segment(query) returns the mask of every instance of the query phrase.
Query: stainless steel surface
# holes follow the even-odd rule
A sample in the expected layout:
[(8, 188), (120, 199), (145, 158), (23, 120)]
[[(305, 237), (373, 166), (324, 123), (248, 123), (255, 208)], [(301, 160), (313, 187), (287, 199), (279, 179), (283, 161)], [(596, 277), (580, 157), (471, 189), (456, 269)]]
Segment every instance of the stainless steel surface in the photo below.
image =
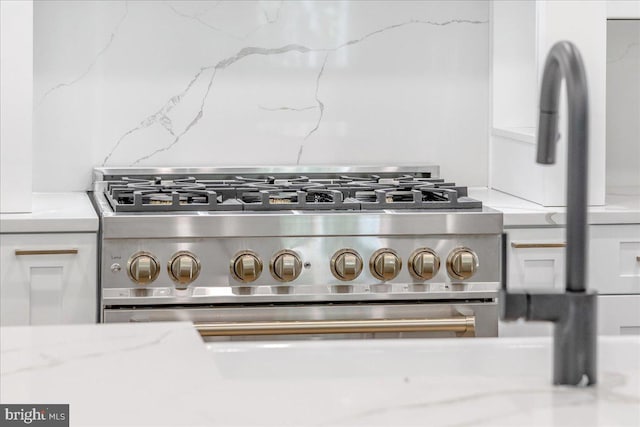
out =
[(249, 167), (245, 166), (225, 167), (102, 167), (94, 168), (94, 182), (98, 182), (113, 176), (164, 176), (207, 175), (226, 175), (230, 178), (240, 175), (249, 174), (261, 174), (277, 176), (282, 175), (303, 174), (307, 176), (336, 176), (347, 175), (351, 173), (384, 174), (398, 174), (416, 172), (425, 173), (437, 178), (440, 174), (439, 165), (422, 165), (414, 166), (335, 166), (329, 165), (299, 166), (255, 166)]
[(17, 249), (14, 254), (17, 256), (23, 256), (46, 255), (74, 255), (78, 254), (78, 249), (64, 249), (42, 250), (21, 250)]
[[(197, 323), (303, 322), (310, 321), (388, 321), (412, 319), (430, 319), (475, 318), (475, 334), (464, 334), (464, 336), (497, 336), (497, 303), (493, 301), (477, 301), (471, 302), (457, 301), (459, 302), (408, 303), (338, 304), (255, 305), (243, 306), (222, 306), (191, 308), (138, 308), (134, 309), (122, 308), (105, 310), (104, 317), (105, 322), (141, 322), (182, 320)], [(409, 333), (399, 333), (389, 334), (385, 333), (367, 334), (343, 331), (339, 332), (349, 338), (360, 337), (436, 337), (454, 337), (459, 335), (453, 331), (430, 332), (425, 334)]]
[(430, 280), (436, 275), (440, 267), (440, 258), (435, 251), (429, 248), (419, 248), (410, 255), (408, 262), (409, 273), (416, 279), (421, 280)]
[(97, 201), (106, 209), (102, 219), (102, 230), (104, 239), (158, 238), (158, 230), (162, 230), (162, 237), (190, 238), (219, 237), (267, 237), (284, 235), (289, 236), (329, 236), (344, 235), (363, 236), (372, 235), (385, 236), (408, 235), (440, 235), (481, 234), (494, 235), (502, 232), (503, 221), (501, 213), (484, 207), (482, 212), (428, 212), (429, 220), (425, 222), (425, 212), (392, 211), (348, 213), (350, 212), (312, 213), (291, 211), (286, 213), (274, 212), (255, 213), (239, 212), (232, 214), (209, 212), (154, 215), (148, 214), (117, 215), (104, 206), (109, 204), (98, 194)]
[(357, 278), (363, 270), (363, 261), (360, 255), (354, 249), (341, 249), (333, 255), (330, 261), (330, 268), (333, 276), (342, 281), (351, 281)]
[[(560, 385), (594, 385), (597, 381), (597, 294), (586, 291), (587, 241), (586, 237), (588, 142), (588, 106), (587, 85), (584, 67), (579, 50), (571, 42), (559, 42), (552, 47), (547, 57), (542, 80), (538, 137), (538, 163), (555, 164), (555, 148), (558, 132), (557, 128), (560, 91), (562, 80), (566, 82), (568, 105), (568, 165), (566, 290), (561, 294), (544, 294), (507, 291), (506, 280), (501, 293), (501, 317), (507, 321), (523, 317), (529, 320), (544, 320), (554, 322), (554, 366), (553, 383)], [(503, 254), (506, 254), (506, 236), (503, 236)], [(505, 255), (503, 255), (503, 269), (506, 269)]]
[(438, 319), (393, 319), (369, 320), (293, 321), (281, 322), (230, 322), (196, 323), (195, 327), (202, 336), (269, 335), (329, 334), (358, 333), (413, 332), (454, 332), (460, 334), (468, 333), (473, 334), (475, 330), (475, 317), (471, 316)]
[(563, 242), (564, 243), (520, 243), (512, 242), (511, 247), (515, 249), (526, 249), (549, 248), (563, 248), (567, 246), (567, 244)]
[(449, 255), (447, 259), (447, 271), (451, 277), (457, 280), (466, 280), (472, 277), (478, 269), (479, 265), (478, 257), (474, 251), (465, 247), (461, 247), (453, 250)]
[[(232, 304), (285, 303), (356, 302), (371, 303), (390, 301), (422, 301), (429, 302), (478, 299), (492, 300), (496, 299), (499, 287), (499, 282), (463, 283), (425, 283), (419, 280), (412, 283), (386, 283), (386, 292), (376, 291), (371, 284), (348, 284), (335, 278), (333, 284), (302, 285), (288, 284), (290, 288), (288, 294), (279, 294), (282, 283), (277, 282), (272, 286), (257, 286), (243, 285), (232, 287), (227, 286), (207, 287), (189, 287), (185, 289), (178, 289), (174, 286), (166, 287), (155, 287), (103, 288), (102, 292), (103, 300), (104, 307), (158, 305), (193, 305)], [(349, 287), (349, 292), (343, 292), (345, 286)]]
[(388, 248), (379, 249), (371, 255), (369, 264), (371, 275), (377, 279), (383, 281), (387, 281), (392, 280), (397, 277), (401, 270), (402, 266), (402, 261), (395, 250)]
[[(146, 298), (148, 302), (170, 304), (211, 301), (221, 297), (227, 301), (235, 298), (279, 301), (286, 295), (277, 295), (274, 288), (283, 284), (270, 274), (262, 274), (250, 283), (238, 281), (230, 269), (231, 262), (237, 259), (237, 254), (250, 250), (258, 259), (271, 260), (275, 254), (285, 248), (290, 248), (299, 254), (303, 267), (299, 275), (291, 284), (291, 293), (300, 299), (311, 300), (322, 298), (335, 301), (357, 297), (364, 301), (383, 297), (398, 299), (407, 294), (416, 293), (406, 298), (431, 298), (432, 294), (447, 298), (468, 298), (477, 293), (496, 295), (499, 281), (499, 235), (475, 235), (453, 236), (440, 235), (412, 236), (347, 236), (329, 236), (291, 237), (283, 236), (206, 239), (202, 238), (102, 239), (101, 276), (103, 303), (107, 306), (133, 297), (138, 305)], [(400, 257), (406, 259), (418, 248), (429, 247), (442, 259), (461, 245), (473, 248), (481, 261), (475, 274), (469, 282), (451, 279), (443, 267), (425, 285), (424, 280), (413, 277), (408, 268), (401, 268), (394, 279), (385, 281), (389, 286), (387, 293), (370, 287), (382, 281), (371, 274), (370, 269), (363, 269), (359, 276), (348, 282), (352, 289), (347, 293), (335, 293), (336, 286), (346, 284), (331, 273), (329, 260), (341, 249), (351, 248), (368, 261), (379, 248), (393, 248)], [(141, 250), (154, 254), (161, 264), (167, 263), (176, 252), (188, 251), (202, 260), (202, 272), (185, 290), (175, 290), (175, 282), (162, 270), (157, 279), (143, 287), (133, 282), (127, 274), (110, 270), (111, 264), (122, 262)]]
[[(284, 209), (289, 203), (285, 196), (275, 195), (279, 211), (171, 211), (175, 204), (155, 212), (150, 208), (139, 212), (128, 210), (113, 211), (119, 193), (109, 202), (103, 190), (107, 180), (113, 180), (126, 191), (157, 193), (157, 185), (187, 184), (210, 179), (218, 185), (220, 177), (241, 178), (247, 182), (262, 175), (279, 176), (278, 185), (301, 185), (289, 177), (304, 175), (325, 183), (327, 176), (349, 183), (362, 179), (369, 185), (369, 176), (360, 178), (349, 174), (377, 175), (381, 186), (400, 182), (395, 177), (402, 173), (425, 180), (438, 175), (437, 168), (323, 167), (287, 168), (98, 168), (93, 196), (100, 212), (101, 292), (104, 321), (189, 320), (208, 323), (304, 321), (308, 320), (337, 321), (435, 319), (475, 315), (478, 336), (497, 336), (497, 290), (499, 282), (499, 234), (502, 230), (502, 214), (487, 208), (462, 209), (397, 209), (316, 211)], [(438, 264), (458, 247), (472, 248), (482, 262), (471, 280), (452, 279)], [(386, 332), (354, 332), (336, 333), (330, 336), (388, 336)], [(402, 202), (409, 192), (398, 191), (387, 195)], [(112, 267), (128, 260), (127, 273)], [(150, 189), (137, 188), (141, 178), (150, 183)], [(167, 267), (153, 272), (153, 262)], [(410, 267), (405, 267), (401, 261), (411, 258)], [(392, 206), (392, 199), (376, 206)], [(265, 275), (263, 263), (268, 263), (269, 272)], [(166, 192), (156, 202), (163, 203)], [(371, 268), (362, 268), (366, 260)], [(273, 305), (268, 311), (264, 304)]]

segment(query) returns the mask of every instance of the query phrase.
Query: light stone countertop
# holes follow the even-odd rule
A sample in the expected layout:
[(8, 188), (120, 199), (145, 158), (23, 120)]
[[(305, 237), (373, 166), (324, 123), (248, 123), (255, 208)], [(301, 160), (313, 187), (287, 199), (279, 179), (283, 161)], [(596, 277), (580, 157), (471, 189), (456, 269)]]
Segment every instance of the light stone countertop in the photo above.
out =
[(33, 193), (32, 200), (32, 213), (0, 214), (0, 233), (32, 233), (75, 232), (97, 232), (99, 224), (98, 217), (92, 205), (88, 195), (84, 192), (70, 192), (66, 193)]
[[(18, 214), (0, 214), (0, 233), (37, 233), (60, 232), (94, 232), (98, 230), (99, 220), (87, 194), (83, 192), (72, 192), (70, 193), (33, 193), (33, 212)], [(487, 206), (504, 213), (504, 226), (508, 228), (519, 227), (563, 226), (566, 220), (565, 209), (560, 207), (546, 207), (502, 192), (484, 187), (470, 187), (469, 196), (480, 200)], [(640, 224), (640, 196), (632, 191), (628, 195), (623, 191), (618, 194), (608, 194), (605, 206), (590, 206), (588, 219), (590, 224)]]
[(228, 425), (306, 425), (555, 426), (568, 425), (591, 426), (640, 426), (640, 337), (599, 337), (599, 384), (594, 388), (551, 387), (551, 341), (546, 338), (499, 338), (398, 340), (223, 342), (204, 344), (189, 323), (125, 324), (1, 328), (0, 399), (2, 403), (70, 403), (70, 425), (138, 425), (161, 426)]
[[(562, 207), (546, 207), (506, 193), (484, 187), (470, 187), (468, 191), (469, 196), (482, 201), (484, 205), (503, 212), (504, 228), (552, 226), (563, 226), (566, 222), (566, 209)], [(606, 195), (606, 204), (602, 206), (589, 206), (588, 211), (588, 224), (640, 224), (640, 193), (634, 188), (629, 189), (620, 189), (620, 192)]]

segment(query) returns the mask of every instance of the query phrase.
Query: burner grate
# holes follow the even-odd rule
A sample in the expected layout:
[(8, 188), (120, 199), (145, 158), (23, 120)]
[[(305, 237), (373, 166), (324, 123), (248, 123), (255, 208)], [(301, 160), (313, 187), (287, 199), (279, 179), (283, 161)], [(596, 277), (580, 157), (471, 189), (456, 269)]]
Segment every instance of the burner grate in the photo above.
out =
[(105, 194), (114, 211), (131, 212), (213, 211), (246, 211), (319, 210), (326, 211), (404, 209), (481, 209), (482, 202), (467, 197), (466, 187), (457, 187), (455, 183), (433, 178), (406, 174), (394, 176), (382, 176), (374, 174), (365, 174), (361, 176), (342, 175), (338, 177), (278, 176), (242, 175), (231, 177), (199, 179), (193, 176), (175, 177), (166, 178), (161, 176), (138, 178), (124, 177), (107, 183)]

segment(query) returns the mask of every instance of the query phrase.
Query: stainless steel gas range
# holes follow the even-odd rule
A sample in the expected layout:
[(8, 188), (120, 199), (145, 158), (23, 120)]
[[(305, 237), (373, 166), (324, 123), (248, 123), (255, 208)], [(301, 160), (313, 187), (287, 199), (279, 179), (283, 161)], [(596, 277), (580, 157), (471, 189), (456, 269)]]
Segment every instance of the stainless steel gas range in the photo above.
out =
[(502, 214), (482, 206), (481, 202), (467, 197), (466, 189), (439, 178), (438, 166), (418, 167), (271, 167), (249, 168), (96, 168), (93, 195), (101, 219), (100, 254), (101, 319), (105, 322), (133, 322), (190, 320), (207, 339), (262, 339), (304, 337), (497, 336), (497, 291), (500, 278), (500, 235), (502, 231)]

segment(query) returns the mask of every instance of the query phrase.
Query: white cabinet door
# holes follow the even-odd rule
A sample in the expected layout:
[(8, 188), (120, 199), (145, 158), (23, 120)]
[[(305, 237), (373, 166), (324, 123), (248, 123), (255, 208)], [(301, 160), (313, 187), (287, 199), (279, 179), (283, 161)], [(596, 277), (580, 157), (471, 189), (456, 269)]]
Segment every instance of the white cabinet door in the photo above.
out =
[[(600, 295), (598, 299), (598, 333), (606, 335), (640, 334), (640, 225), (593, 225), (589, 227), (588, 288), (597, 290)], [(565, 241), (564, 228), (532, 228), (530, 229), (508, 229), (508, 284), (510, 289), (541, 290), (564, 290), (565, 248), (561, 246)], [(520, 320), (516, 322), (499, 322), (499, 336), (543, 336), (552, 334), (553, 326), (548, 322), (527, 322)]]
[(594, 225), (590, 227), (589, 274), (589, 287), (596, 290), (601, 294), (640, 294), (640, 224), (631, 224), (629, 225)]
[[(598, 335), (640, 335), (640, 295), (598, 295)], [(521, 319), (513, 322), (499, 322), (499, 337), (540, 336), (552, 336), (554, 325), (550, 322), (529, 322)]]
[(565, 242), (565, 230), (561, 228), (534, 228), (530, 229), (514, 229), (506, 230), (508, 237), (507, 247), (508, 253), (508, 285), (510, 289), (537, 290), (546, 290), (555, 289), (560, 290), (564, 289), (565, 250), (563, 246)]
[(602, 295), (598, 297), (598, 333), (606, 335), (640, 335), (640, 295)]
[(1, 313), (0, 322), (1, 326), (79, 323), (95, 323), (97, 319), (97, 286), (96, 282), (97, 248), (97, 238), (95, 234), (87, 233), (74, 234), (0, 234), (0, 289)]

